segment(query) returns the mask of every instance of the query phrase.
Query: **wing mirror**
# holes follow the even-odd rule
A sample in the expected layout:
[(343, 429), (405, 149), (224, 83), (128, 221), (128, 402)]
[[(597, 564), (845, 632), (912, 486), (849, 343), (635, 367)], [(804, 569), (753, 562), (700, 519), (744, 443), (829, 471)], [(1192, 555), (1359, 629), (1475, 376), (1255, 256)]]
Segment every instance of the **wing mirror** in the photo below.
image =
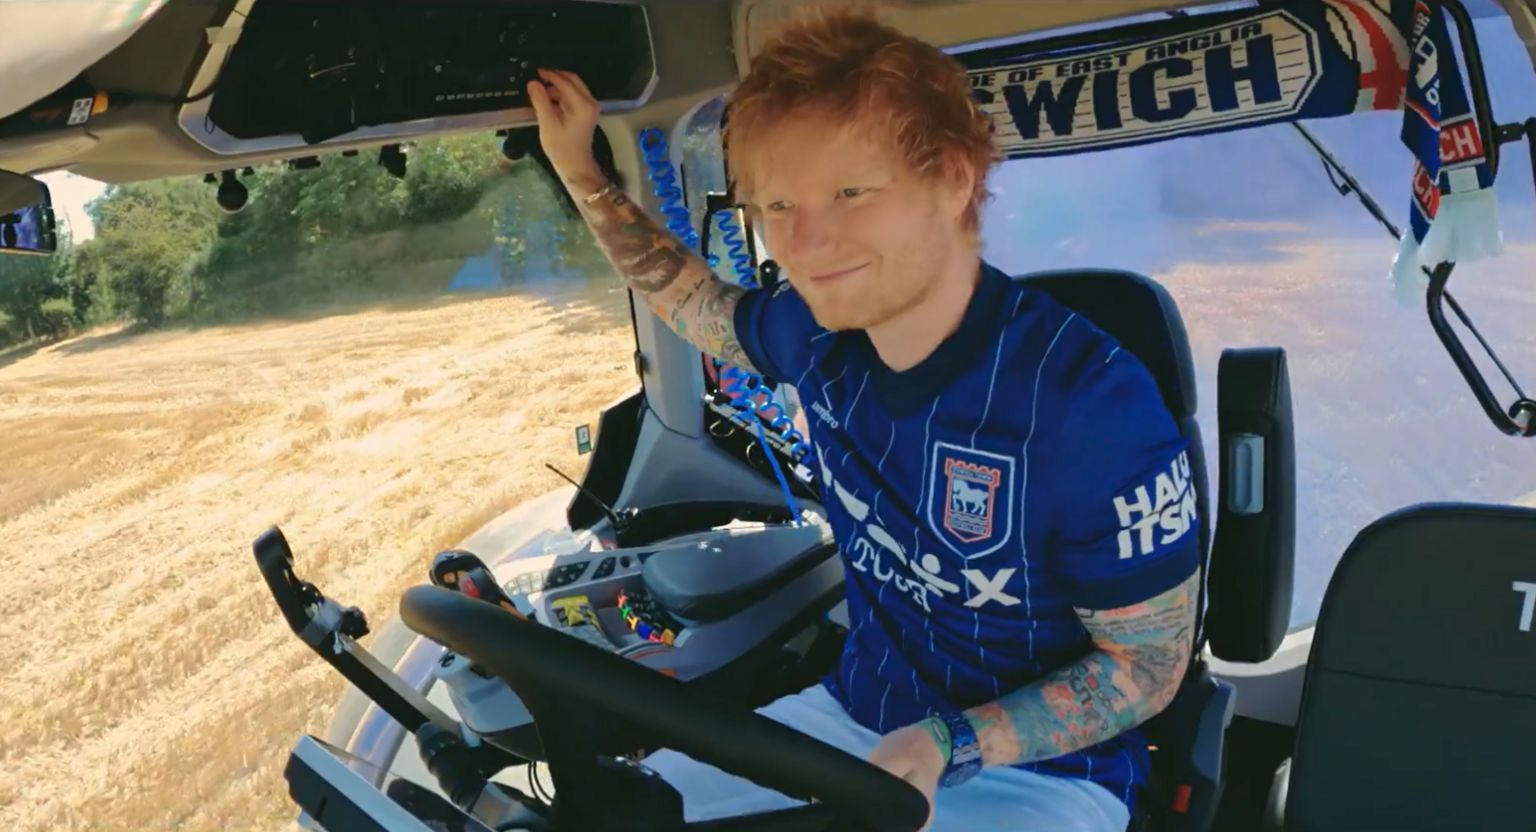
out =
[(46, 185), (33, 177), (0, 171), (0, 255), (11, 254), (48, 255), (58, 248), (56, 224), (50, 193)]

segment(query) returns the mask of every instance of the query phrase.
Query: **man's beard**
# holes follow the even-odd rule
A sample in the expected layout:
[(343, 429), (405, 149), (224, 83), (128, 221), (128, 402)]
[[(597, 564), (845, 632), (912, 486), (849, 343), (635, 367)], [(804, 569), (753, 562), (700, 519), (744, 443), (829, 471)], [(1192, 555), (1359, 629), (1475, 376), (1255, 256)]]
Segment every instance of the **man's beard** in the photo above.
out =
[[(859, 274), (848, 286), (838, 286), (831, 292), (801, 292), (818, 325), (830, 331), (867, 330), (892, 320), (925, 302), (939, 281), (944, 258), (929, 248), (898, 258), (888, 258), (880, 262), (884, 267), (878, 275)], [(890, 266), (899, 263), (896, 272), (892, 272)]]

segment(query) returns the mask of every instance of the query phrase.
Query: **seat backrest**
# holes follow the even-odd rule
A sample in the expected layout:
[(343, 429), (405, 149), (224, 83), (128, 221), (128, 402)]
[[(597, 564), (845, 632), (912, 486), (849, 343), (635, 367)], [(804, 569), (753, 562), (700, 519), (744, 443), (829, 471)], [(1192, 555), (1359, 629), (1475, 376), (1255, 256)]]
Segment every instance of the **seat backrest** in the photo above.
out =
[[(1197, 637), (1202, 646), (1207, 635), (1225, 659), (1256, 662), (1271, 655), (1286, 631), (1290, 607), (1294, 517), (1294, 475), (1289, 384), (1284, 351), (1274, 348), (1225, 351), (1218, 376), (1222, 484), (1215, 523), (1209, 510), (1212, 500), (1197, 407), (1196, 377), (1187, 333), (1175, 301), (1162, 285), (1142, 275), (1120, 270), (1076, 270), (1034, 273), (1018, 279), (1041, 289), (1106, 332), (1148, 367), (1189, 445), (1197, 494), (1201, 555), (1209, 576), (1210, 605)], [(1213, 677), (1197, 656), (1171, 706), (1143, 727), (1157, 748), (1141, 828), (1198, 832), (1209, 827), (1221, 796), (1225, 730), (1233, 714), (1232, 686)]]
[(1015, 278), (1045, 292), (1117, 340), (1121, 347), (1137, 357), (1151, 371), (1167, 406), (1190, 445), (1190, 460), (1195, 483), (1202, 559), (1209, 552), (1212, 525), (1209, 519), (1207, 469), (1199, 426), (1195, 418), (1198, 403), (1195, 373), (1187, 334), (1176, 303), (1163, 286), (1144, 276), (1124, 270), (1087, 269), (1035, 272)]
[(1173, 297), (1156, 281), (1130, 271), (1102, 269), (1036, 272), (1016, 278), (1047, 293), (1109, 334), (1147, 366), (1157, 383), (1166, 404), (1190, 445), (1190, 456), (1197, 492), (1201, 553), (1208, 572), (1210, 602), (1199, 632), (1202, 646), (1208, 635), (1217, 655), (1230, 661), (1259, 662), (1271, 656), (1287, 632), (1291, 607), (1294, 539), (1294, 452), (1290, 387), (1285, 352), (1278, 348), (1230, 349), (1222, 353), (1218, 375), (1218, 409), (1221, 453), (1219, 491), (1210, 488), (1202, 436), (1196, 417), (1198, 402), (1194, 364), (1185, 326)]
[[(1191, 467), (1196, 489), (1200, 552), (1203, 566), (1210, 550), (1211, 528), (1207, 469), (1200, 430), (1195, 415), (1198, 403), (1194, 367), (1186, 331), (1174, 300), (1164, 288), (1150, 279), (1128, 271), (1086, 270), (1035, 273), (1018, 278), (1043, 291), (1103, 330), (1148, 367), (1160, 389), (1164, 401), (1188, 441)], [(1150, 782), (1143, 788), (1139, 816), (1133, 820), (1132, 829), (1160, 832), (1203, 832), (1210, 827), (1222, 792), (1224, 733), (1232, 715), (1232, 687), (1213, 678), (1197, 656), (1170, 706), (1142, 727), (1156, 752), (1152, 754), (1153, 768)]]
[(1536, 569), (1536, 510), (1508, 506), (1441, 505), (1411, 507), (1379, 520), (1358, 535), (1336, 567), (1322, 602), (1304, 687), (1285, 811), (1285, 829), (1309, 832), (1332, 830), (1529, 829), (1536, 817)]

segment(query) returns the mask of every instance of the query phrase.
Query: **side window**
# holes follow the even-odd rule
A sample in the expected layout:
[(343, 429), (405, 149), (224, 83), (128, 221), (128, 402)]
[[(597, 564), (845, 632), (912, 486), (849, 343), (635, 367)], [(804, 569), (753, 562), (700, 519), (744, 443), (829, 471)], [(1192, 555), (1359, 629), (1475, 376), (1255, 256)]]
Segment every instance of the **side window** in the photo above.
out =
[[(1388, 279), (1398, 243), (1351, 197), (1340, 197), (1315, 154), (1290, 124), (1079, 156), (1005, 163), (994, 172), (983, 227), (985, 257), (1011, 274), (1067, 267), (1123, 267), (1152, 277), (1171, 290), (1185, 319), (1197, 369), (1208, 468), (1213, 481), (1217, 473), (1216, 370), (1224, 347), (1282, 346), (1288, 353), (1293, 391), (1297, 462), (1297, 564), (1292, 625), (1313, 622), (1329, 577), (1344, 549), (1362, 527), (1385, 513), (1422, 501), (1536, 502), (1536, 479), (1522, 447), (1490, 425), (1427, 322), (1423, 301), (1401, 306)], [(1536, 384), (1536, 342), (1527, 331), (1536, 314), (1530, 264), (1536, 261), (1536, 207), (1526, 146), (1509, 144), (1496, 182), (1505, 250), (1500, 257), (1458, 265), (1449, 287), (1528, 394)], [(1409, 210), (1412, 159), (1398, 136), (1403, 121), (1399, 113), (1367, 113), (1307, 125), (1401, 227)], [(1506, 123), (1536, 115), (1536, 88), (1530, 60), (1506, 17), (1478, 22), (1495, 114)], [(1513, 397), (1497, 368), (1482, 359), (1483, 372), (1501, 396)], [(1474, 338), (1462, 334), (1470, 351), (1483, 358)]]

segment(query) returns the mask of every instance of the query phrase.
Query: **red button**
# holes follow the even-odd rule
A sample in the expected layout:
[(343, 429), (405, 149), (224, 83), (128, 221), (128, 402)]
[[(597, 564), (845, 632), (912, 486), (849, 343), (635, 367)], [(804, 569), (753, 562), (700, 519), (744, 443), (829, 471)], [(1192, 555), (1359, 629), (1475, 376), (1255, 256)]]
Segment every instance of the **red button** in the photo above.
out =
[(1181, 814), (1187, 813), (1192, 795), (1192, 787), (1188, 784), (1181, 784), (1176, 790), (1175, 797), (1173, 801), (1172, 808), (1174, 812)]
[(468, 573), (461, 575), (458, 581), (458, 586), (461, 593), (473, 598), (481, 598), (480, 591)]

